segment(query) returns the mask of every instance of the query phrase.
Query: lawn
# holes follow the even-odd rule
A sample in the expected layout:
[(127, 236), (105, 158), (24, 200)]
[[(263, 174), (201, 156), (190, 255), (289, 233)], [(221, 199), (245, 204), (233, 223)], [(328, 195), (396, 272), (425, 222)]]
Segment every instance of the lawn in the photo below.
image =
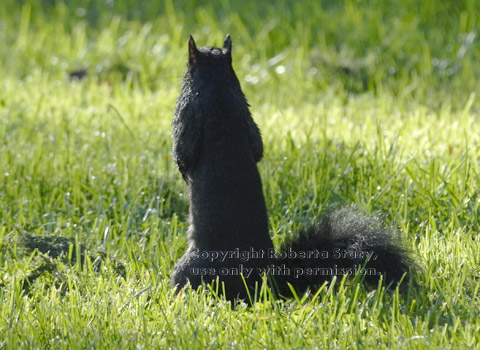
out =
[[(0, 256), (0, 348), (106, 348), (184, 348), (455, 349), (480, 347), (480, 40), (480, 2), (474, 0), (454, 1), (286, 1), (269, 2), (247, 1), (17, 0), (3, 0), (0, 4)], [(198, 45), (220, 46), (228, 32), (233, 40), (233, 64), (263, 136), (266, 156), (259, 164), (268, 211), (271, 234), (276, 246), (331, 208), (351, 205), (382, 216), (386, 224), (397, 227), (417, 264), (416, 284), (397, 289), (369, 288), (355, 279), (336, 280), (309, 294), (288, 300), (275, 300), (266, 291), (254, 306), (233, 305), (212, 296), (208, 289), (174, 295), (168, 280), (174, 265), (185, 249), (189, 194), (172, 158), (171, 119), (186, 65), (188, 36), (192, 33)]]

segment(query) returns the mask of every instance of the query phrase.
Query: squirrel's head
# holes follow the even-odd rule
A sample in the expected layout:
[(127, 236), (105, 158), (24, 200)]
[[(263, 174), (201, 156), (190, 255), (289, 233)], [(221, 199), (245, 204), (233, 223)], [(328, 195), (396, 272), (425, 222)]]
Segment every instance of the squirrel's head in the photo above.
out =
[(193, 76), (198, 74), (204, 78), (207, 76), (214, 78), (219, 75), (225, 78), (225, 74), (233, 73), (232, 64), (232, 58), (231, 54), (232, 50), (232, 43), (230, 35), (228, 34), (225, 39), (222, 48), (210, 47), (199, 47), (198, 49), (192, 36), (190, 36), (188, 44), (188, 56), (187, 71)]

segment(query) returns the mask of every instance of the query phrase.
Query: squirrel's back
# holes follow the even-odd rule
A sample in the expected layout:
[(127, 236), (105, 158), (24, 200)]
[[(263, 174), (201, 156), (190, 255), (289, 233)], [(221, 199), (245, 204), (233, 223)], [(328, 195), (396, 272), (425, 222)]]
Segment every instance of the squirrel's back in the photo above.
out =
[[(241, 275), (227, 275), (219, 273), (220, 268), (237, 268), (242, 261), (234, 257), (218, 261), (202, 260), (195, 255), (197, 250), (222, 254), (236, 250), (247, 251), (251, 248), (268, 250), (274, 247), (269, 235), (267, 213), (263, 196), (261, 180), (256, 165), (263, 155), (263, 146), (260, 133), (250, 114), (247, 102), (232, 67), (231, 54), (231, 41), (228, 35), (222, 48), (204, 47), (197, 49), (192, 37), (189, 43), (189, 59), (179, 98), (178, 97), (173, 124), (174, 148), (173, 154), (182, 175), (188, 185), (190, 198), (189, 249), (176, 266), (173, 278), (175, 284), (182, 286), (188, 281), (196, 287), (202, 279), (192, 273), (196, 268), (213, 269), (227, 288), (233, 290), (232, 295), (237, 295), (239, 289), (245, 290)], [(245, 267), (254, 268), (263, 267), (269, 260), (254, 261), (243, 261)], [(256, 270), (251, 276), (251, 280), (259, 280), (259, 275)]]

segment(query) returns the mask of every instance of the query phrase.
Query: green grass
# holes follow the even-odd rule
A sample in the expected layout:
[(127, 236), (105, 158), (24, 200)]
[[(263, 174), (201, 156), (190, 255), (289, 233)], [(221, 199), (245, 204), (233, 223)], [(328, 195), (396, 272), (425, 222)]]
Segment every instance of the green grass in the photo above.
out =
[[(279, 348), (472, 349), (480, 347), (480, 239), (480, 174), (480, 6), (478, 1), (280, 1), (276, 2), (222, 1), (66, 1), (3, 0), (0, 5), (0, 230), (0, 348)], [(277, 303), (265, 293), (264, 302), (232, 309), (228, 303), (212, 298), (206, 290), (174, 296), (169, 284), (170, 271), (185, 249), (188, 205), (186, 188), (171, 157), (171, 119), (186, 61), (188, 34), (193, 34), (198, 45), (220, 45), (226, 33), (232, 34), (234, 65), (264, 138), (265, 158), (259, 165), (269, 213), (272, 236), (276, 245), (331, 207), (353, 204), (384, 216), (386, 223), (398, 226), (421, 268), (418, 287), (404, 292), (371, 290), (354, 280), (339, 281), (320, 290), (313, 296)], [(71, 243), (67, 256), (54, 257), (27, 249), (22, 243), (31, 235), (68, 237)], [(81, 81), (69, 81), (67, 72), (86, 68), (89, 76)]]

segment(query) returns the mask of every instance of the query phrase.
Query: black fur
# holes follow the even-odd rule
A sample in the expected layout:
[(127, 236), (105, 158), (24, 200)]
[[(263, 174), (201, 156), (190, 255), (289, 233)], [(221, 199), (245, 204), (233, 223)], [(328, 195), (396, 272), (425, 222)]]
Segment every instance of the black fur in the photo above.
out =
[[(232, 42), (228, 34), (222, 49), (211, 47), (197, 48), (191, 36), (188, 47), (188, 64), (177, 103), (173, 122), (174, 158), (182, 175), (188, 186), (190, 197), (189, 249), (177, 263), (173, 273), (172, 283), (179, 290), (189, 282), (193, 288), (216, 279), (224, 285), (227, 299), (247, 298), (246, 283), (251, 293), (267, 267), (286, 268), (278, 273), (271, 273), (281, 294), (288, 294), (287, 282), (301, 292), (318, 285), (336, 275), (350, 273), (337, 268), (360, 268), (365, 265), (365, 253), (374, 253), (365, 267), (375, 269), (378, 275), (365, 277), (366, 281), (376, 283), (380, 274), (384, 274), (387, 282), (395, 282), (400, 280), (409, 267), (407, 256), (394, 234), (383, 227), (377, 218), (363, 215), (354, 210), (342, 209), (327, 216), (316, 225), (304, 231), (294, 240), (284, 245), (285, 256), (274, 253), (272, 240), (269, 235), (267, 214), (260, 177), (256, 165), (263, 155), (263, 146), (259, 130), (251, 116), (248, 105), (232, 66)], [(315, 268), (332, 268), (336, 266), (337, 270), (314, 271)], [(229, 254), (225, 259), (218, 257), (214, 259), (219, 254)], [(243, 278), (234, 272), (244, 272)]]

